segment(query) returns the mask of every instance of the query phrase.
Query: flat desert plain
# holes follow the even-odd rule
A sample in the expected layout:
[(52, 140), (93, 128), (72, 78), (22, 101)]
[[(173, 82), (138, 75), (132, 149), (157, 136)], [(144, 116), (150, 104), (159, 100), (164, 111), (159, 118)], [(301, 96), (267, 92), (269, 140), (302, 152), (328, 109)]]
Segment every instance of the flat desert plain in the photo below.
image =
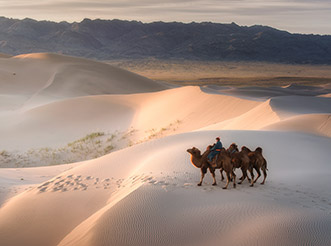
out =
[(244, 86), (261, 86), (265, 87), (276, 86), (285, 86), (294, 83), (302, 85), (319, 85), (331, 82), (331, 65), (310, 65), (288, 64), (261, 62), (208, 61), (170, 60), (149, 59), (127, 60), (117, 60), (107, 61), (107, 63), (120, 67), (157, 81), (161, 81), (179, 85), (211, 85), (243, 87)]
[[(173, 75), (174, 79), (161, 79), (162, 73), (144, 63), (139, 75), (108, 63), (53, 54), (39, 53), (0, 58), (0, 243), (7, 246), (26, 245), (72, 245), (235, 245), (331, 245), (331, 164), (330, 160), (331, 140), (331, 99), (330, 70), (326, 66), (314, 67), (314, 72), (304, 68), (299, 74), (292, 74), (295, 66), (289, 68), (285, 77), (286, 66), (282, 65), (261, 69), (251, 64), (244, 64), (240, 76), (236, 72), (232, 75), (217, 68), (211, 78), (230, 78), (241, 87), (218, 80), (210, 83), (198, 65)], [(262, 186), (263, 174), (252, 188), (247, 180), (234, 188), (231, 182), (226, 191), (218, 169), (216, 173), (217, 186), (212, 186), (211, 173), (207, 173), (201, 186), (196, 186), (200, 179), (200, 170), (193, 165), (187, 149), (195, 147), (203, 153), (208, 145), (213, 144), (218, 135), (226, 149), (233, 143), (254, 150), (260, 146), (268, 168), (266, 182)], [(249, 83), (252, 77), (281, 78), (281, 85), (269, 79), (267, 84)], [(196, 70), (200, 71), (198, 76), (184, 80), (179, 76), (188, 76)], [(171, 69), (164, 68), (165, 74), (178, 69), (174, 63)], [(236, 176), (241, 177), (241, 169), (235, 169)], [(308, 78), (309, 83), (300, 83), (301, 78)], [(153, 71), (156, 77), (146, 76)], [(298, 84), (292, 84), (294, 76)], [(246, 81), (237, 82), (239, 77)]]

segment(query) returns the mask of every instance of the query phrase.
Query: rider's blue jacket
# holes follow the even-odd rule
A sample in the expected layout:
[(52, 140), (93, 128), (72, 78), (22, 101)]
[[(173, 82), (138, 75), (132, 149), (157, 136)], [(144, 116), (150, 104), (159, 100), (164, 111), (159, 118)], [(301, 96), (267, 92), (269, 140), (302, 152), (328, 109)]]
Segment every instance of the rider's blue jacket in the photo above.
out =
[(222, 145), (221, 141), (218, 140), (214, 146), (212, 147), (211, 151), (215, 151), (220, 152), (223, 146)]

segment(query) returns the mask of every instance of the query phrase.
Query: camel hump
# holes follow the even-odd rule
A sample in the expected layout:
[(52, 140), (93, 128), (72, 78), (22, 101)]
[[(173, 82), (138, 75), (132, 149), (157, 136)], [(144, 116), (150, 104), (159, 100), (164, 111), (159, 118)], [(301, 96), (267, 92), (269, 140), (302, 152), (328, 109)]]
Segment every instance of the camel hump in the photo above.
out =
[(261, 147), (257, 147), (255, 151), (260, 153), (261, 155), (262, 153), (262, 148)]

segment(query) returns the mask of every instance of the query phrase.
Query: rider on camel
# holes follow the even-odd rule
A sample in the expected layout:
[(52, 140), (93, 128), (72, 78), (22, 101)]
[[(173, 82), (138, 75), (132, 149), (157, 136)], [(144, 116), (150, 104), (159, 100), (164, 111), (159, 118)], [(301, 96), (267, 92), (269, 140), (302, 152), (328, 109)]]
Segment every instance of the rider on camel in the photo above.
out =
[(221, 142), (219, 137), (216, 137), (216, 143), (214, 145), (211, 149), (211, 151), (208, 156), (208, 159), (211, 163), (212, 161), (216, 155), (220, 153), (223, 146)]

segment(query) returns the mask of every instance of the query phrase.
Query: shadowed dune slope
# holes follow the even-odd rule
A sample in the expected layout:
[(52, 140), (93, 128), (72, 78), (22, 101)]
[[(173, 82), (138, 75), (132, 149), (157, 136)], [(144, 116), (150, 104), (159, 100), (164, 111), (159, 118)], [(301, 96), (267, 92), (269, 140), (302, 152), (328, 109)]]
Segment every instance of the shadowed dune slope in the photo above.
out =
[(277, 97), (270, 99), (270, 105), (273, 110), (277, 111), (281, 118), (285, 118), (291, 116), (299, 114), (319, 114), (326, 113), (331, 114), (331, 98), (318, 97), (298, 96), (288, 96), (286, 97)]
[(214, 130), (218, 129), (227, 130), (258, 130), (262, 129), (267, 130), (288, 130), (299, 131), (321, 135), (329, 136), (330, 132), (330, 125), (329, 120), (331, 112), (331, 98), (298, 96), (283, 96), (281, 97), (275, 97), (268, 100), (255, 107), (249, 111), (237, 117), (221, 122), (204, 127), (203, 130)]
[(269, 125), (262, 129), (268, 130), (272, 130), (293, 131), (300, 131), (323, 135), (329, 137), (331, 137), (331, 115), (329, 114), (304, 114), (306, 115), (302, 115), (291, 117), (280, 122)]

